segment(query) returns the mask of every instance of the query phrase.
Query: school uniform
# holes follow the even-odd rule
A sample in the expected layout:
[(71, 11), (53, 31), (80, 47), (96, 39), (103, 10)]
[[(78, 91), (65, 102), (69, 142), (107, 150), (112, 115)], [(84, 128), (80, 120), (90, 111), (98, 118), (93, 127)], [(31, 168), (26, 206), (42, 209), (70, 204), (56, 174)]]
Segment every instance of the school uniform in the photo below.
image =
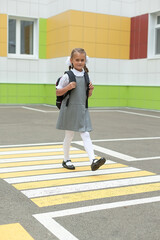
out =
[[(81, 73), (75, 69), (70, 70), (74, 73), (76, 80), (76, 88), (74, 88), (71, 92), (70, 96), (68, 95), (62, 102), (62, 103), (57, 123), (56, 128), (58, 129), (65, 130), (69, 130), (79, 132), (88, 132), (92, 131), (92, 126), (88, 108), (86, 108), (86, 97), (87, 99), (86, 92), (87, 88), (84, 76), (84, 69)], [(69, 78), (67, 74), (64, 74), (64, 75), (60, 81), (58, 87), (58, 89), (65, 87), (69, 82)], [(69, 103), (67, 107), (66, 104), (67, 101), (69, 97)]]

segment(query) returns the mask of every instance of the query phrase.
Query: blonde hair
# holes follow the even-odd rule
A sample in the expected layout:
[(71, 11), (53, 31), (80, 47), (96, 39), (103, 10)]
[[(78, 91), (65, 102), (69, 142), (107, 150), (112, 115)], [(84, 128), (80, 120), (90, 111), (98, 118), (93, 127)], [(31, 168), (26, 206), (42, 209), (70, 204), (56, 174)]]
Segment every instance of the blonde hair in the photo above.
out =
[[(75, 53), (77, 52), (81, 54), (84, 54), (86, 59), (86, 53), (84, 49), (82, 48), (74, 48), (71, 53), (70, 59), (71, 58), (72, 59), (73, 58)], [(85, 72), (89, 72), (88, 67), (87, 69), (86, 65), (85, 63), (84, 70)], [(71, 65), (70, 67), (69, 65), (69, 70), (73, 68), (73, 65)]]

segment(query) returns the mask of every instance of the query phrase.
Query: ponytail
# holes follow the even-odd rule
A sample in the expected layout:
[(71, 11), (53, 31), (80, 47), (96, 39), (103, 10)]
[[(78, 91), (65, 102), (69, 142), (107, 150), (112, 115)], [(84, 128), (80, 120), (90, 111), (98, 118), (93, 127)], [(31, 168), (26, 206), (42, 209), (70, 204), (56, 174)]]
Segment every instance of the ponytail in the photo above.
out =
[(84, 69), (84, 71), (88, 73), (89, 71), (89, 70), (86, 66), (85, 64)]

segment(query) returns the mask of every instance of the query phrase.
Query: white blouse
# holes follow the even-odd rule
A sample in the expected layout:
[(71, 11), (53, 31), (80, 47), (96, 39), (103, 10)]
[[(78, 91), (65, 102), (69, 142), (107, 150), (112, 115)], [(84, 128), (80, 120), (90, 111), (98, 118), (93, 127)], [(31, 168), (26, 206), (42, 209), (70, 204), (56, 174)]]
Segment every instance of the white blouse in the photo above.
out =
[[(68, 74), (64, 74), (61, 78), (57, 87), (55, 88), (60, 89), (61, 89), (65, 87), (69, 84), (69, 78)], [(81, 72), (73, 68), (73, 69), (70, 70), (74, 73), (75, 76), (84, 76), (84, 70), (82, 71)]]

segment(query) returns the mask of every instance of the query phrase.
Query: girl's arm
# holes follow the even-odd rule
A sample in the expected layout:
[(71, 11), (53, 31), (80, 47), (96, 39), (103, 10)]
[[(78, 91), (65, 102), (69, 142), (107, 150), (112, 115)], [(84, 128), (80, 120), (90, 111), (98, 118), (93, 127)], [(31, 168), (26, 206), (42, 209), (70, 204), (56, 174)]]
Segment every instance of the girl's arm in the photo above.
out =
[(94, 87), (90, 81), (89, 86), (89, 92), (88, 97), (92, 96), (92, 93), (94, 89)]
[(63, 88), (59, 89), (56, 89), (56, 96), (61, 96), (66, 93), (66, 92), (75, 88), (76, 86), (76, 82), (70, 82), (68, 85)]

